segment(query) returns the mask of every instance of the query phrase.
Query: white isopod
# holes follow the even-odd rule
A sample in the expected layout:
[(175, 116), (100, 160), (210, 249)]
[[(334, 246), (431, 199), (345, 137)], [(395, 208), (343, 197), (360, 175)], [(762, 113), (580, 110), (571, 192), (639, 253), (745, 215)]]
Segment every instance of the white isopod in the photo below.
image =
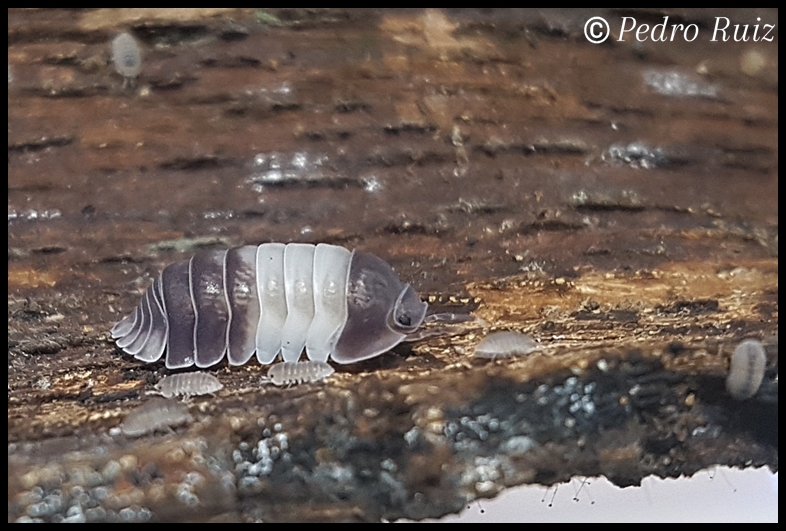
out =
[(186, 397), (212, 394), (224, 388), (223, 384), (214, 376), (208, 373), (200, 372), (189, 372), (170, 375), (165, 377), (154, 386), (158, 394), (168, 398), (179, 395)]
[(340, 364), (352, 363), (381, 355), (416, 331), (424, 319), (427, 307), (410, 285), (401, 282), (389, 264), (374, 255), (327, 244), (269, 243), (258, 246), (245, 246), (223, 251), (201, 251), (189, 260), (168, 266), (147, 290), (136, 310), (114, 326), (111, 333), (119, 348), (145, 362), (156, 362), (166, 353), (166, 368), (209, 367), (218, 363), (226, 356), (230, 365), (244, 365), (255, 354), (260, 364), (272, 364), (280, 354), (286, 362), (298, 362), (304, 347), (309, 360), (326, 362), (329, 358)]
[(732, 397), (738, 400), (745, 400), (755, 395), (762, 383), (766, 365), (766, 353), (760, 341), (752, 339), (748, 339), (741, 342), (736, 348), (731, 358), (729, 373), (726, 380), (726, 388)]
[(185, 404), (171, 400), (161, 399), (153, 399), (143, 404), (129, 413), (120, 426), (122, 433), (128, 437), (137, 437), (157, 431), (192, 422), (193, 418)]
[(323, 380), (335, 372), (332, 366), (325, 362), (317, 361), (305, 361), (301, 362), (283, 362), (272, 365), (268, 371), (267, 376), (270, 382), (277, 386), (283, 386), (294, 385), (304, 383), (311, 383)]
[(133, 36), (125, 32), (116, 36), (112, 42), (112, 59), (116, 70), (120, 75), (124, 77), (124, 88), (130, 84), (132, 85), (141, 72), (142, 64), (142, 57), (140, 48)]
[(475, 349), (475, 357), (482, 358), (501, 358), (526, 355), (538, 349), (539, 347), (535, 340), (529, 336), (518, 332), (506, 331), (500, 331), (488, 335), (479, 342)]

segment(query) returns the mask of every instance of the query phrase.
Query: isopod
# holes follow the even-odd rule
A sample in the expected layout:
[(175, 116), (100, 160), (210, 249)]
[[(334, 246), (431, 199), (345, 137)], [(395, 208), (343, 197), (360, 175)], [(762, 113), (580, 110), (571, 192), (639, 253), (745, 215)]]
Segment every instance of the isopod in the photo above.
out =
[(725, 382), (727, 390), (734, 399), (745, 400), (755, 395), (762, 383), (766, 365), (766, 353), (761, 343), (757, 340), (748, 339), (741, 342), (736, 348), (731, 358), (729, 373)]
[(165, 377), (156, 384), (155, 388), (158, 393), (166, 398), (170, 398), (178, 395), (182, 395), (187, 398), (191, 396), (196, 396), (215, 393), (223, 388), (223, 384), (214, 376), (208, 373), (200, 372), (189, 372), (170, 375)]
[(112, 59), (116, 70), (120, 75), (124, 77), (124, 88), (130, 84), (133, 85), (136, 78), (140, 75), (142, 66), (142, 58), (141, 51), (137, 42), (131, 34), (125, 32), (116, 36), (112, 42)]
[(171, 400), (161, 399), (154, 399), (143, 404), (129, 413), (120, 426), (122, 433), (128, 437), (137, 437), (160, 430), (192, 422), (193, 418), (185, 404)]
[(214, 365), (226, 356), (230, 365), (244, 365), (255, 354), (262, 365), (271, 364), (280, 354), (285, 362), (298, 362), (304, 347), (309, 360), (326, 362), (329, 358), (340, 364), (348, 364), (381, 355), (416, 331), (424, 319), (427, 307), (410, 285), (402, 283), (390, 265), (375, 255), (328, 244), (267, 243), (257, 246), (246, 246), (220, 251), (201, 251), (187, 261), (169, 265), (146, 291), (135, 311), (114, 326), (111, 333), (118, 347), (139, 360), (150, 363), (159, 360), (166, 350), (166, 367), (171, 369), (195, 366), (202, 368)]
[(294, 363), (288, 362), (277, 363), (271, 366), (267, 374), (270, 382), (277, 386), (284, 386), (316, 382), (324, 379), (331, 375), (335, 372), (332, 366), (325, 362), (317, 361), (304, 361)]
[(482, 358), (502, 358), (516, 356), (526, 355), (539, 348), (534, 339), (527, 335), (521, 333), (509, 331), (500, 331), (488, 335), (479, 342), (475, 349), (475, 357)]

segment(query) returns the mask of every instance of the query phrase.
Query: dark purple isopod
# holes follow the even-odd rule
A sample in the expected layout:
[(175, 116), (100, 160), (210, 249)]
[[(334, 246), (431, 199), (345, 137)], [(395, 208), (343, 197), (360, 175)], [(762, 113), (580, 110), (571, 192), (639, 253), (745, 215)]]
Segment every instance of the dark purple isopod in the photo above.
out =
[(285, 362), (298, 362), (304, 347), (309, 360), (326, 362), (329, 358), (340, 364), (352, 363), (377, 356), (389, 350), (418, 329), (424, 319), (427, 307), (410, 285), (401, 282), (389, 264), (374, 255), (328, 244), (269, 243), (258, 246), (245, 246), (223, 251), (201, 251), (189, 260), (168, 266), (146, 291), (135, 311), (114, 326), (111, 333), (119, 348), (145, 362), (156, 362), (166, 353), (166, 368), (208, 367), (220, 362), (226, 354), (230, 365), (243, 365), (255, 354), (261, 364), (272, 364), (280, 354)]

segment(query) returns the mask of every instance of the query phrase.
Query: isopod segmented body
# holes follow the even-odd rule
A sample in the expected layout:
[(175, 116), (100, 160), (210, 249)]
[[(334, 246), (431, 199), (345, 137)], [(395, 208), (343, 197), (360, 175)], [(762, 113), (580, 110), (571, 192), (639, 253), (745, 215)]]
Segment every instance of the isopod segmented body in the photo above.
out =
[(760, 341), (753, 339), (746, 339), (736, 347), (730, 361), (730, 370), (725, 382), (727, 391), (737, 400), (744, 400), (753, 397), (761, 386), (764, 377), (766, 366), (766, 352)]
[(526, 355), (539, 348), (537, 342), (529, 336), (521, 333), (509, 331), (503, 331), (490, 334), (481, 340), (476, 347), (475, 352), (475, 357), (492, 359)]
[(267, 376), (270, 382), (277, 386), (284, 386), (316, 382), (324, 379), (331, 375), (335, 372), (332, 366), (325, 362), (317, 361), (307, 361), (295, 363), (287, 362), (277, 363), (271, 366), (268, 371)]
[(329, 358), (340, 364), (352, 363), (382, 354), (416, 331), (425, 317), (427, 306), (409, 284), (403, 284), (390, 266), (375, 255), (326, 244), (269, 243), (256, 246), (245, 246), (223, 251), (200, 251), (189, 260), (168, 266), (147, 290), (136, 310), (114, 326), (111, 333), (119, 348), (145, 362), (156, 362), (166, 353), (166, 368), (209, 367), (227, 357), (229, 365), (243, 365), (255, 354), (260, 364), (271, 364), (281, 352), (284, 362), (297, 362), (304, 348), (309, 360), (326, 362)]
[(121, 33), (114, 38), (112, 42), (112, 58), (116, 71), (124, 77), (124, 87), (131, 83), (140, 75), (142, 66), (142, 58), (141, 51), (137, 42), (131, 34), (127, 33)]
[(223, 384), (214, 376), (208, 373), (202, 372), (189, 372), (185, 373), (174, 374), (166, 376), (155, 385), (155, 392), (167, 398), (181, 395), (187, 398), (200, 395), (211, 394), (223, 389)]
[(192, 422), (193, 418), (186, 405), (171, 400), (161, 399), (154, 399), (143, 404), (129, 413), (120, 426), (122, 433), (128, 437), (137, 437), (160, 430)]

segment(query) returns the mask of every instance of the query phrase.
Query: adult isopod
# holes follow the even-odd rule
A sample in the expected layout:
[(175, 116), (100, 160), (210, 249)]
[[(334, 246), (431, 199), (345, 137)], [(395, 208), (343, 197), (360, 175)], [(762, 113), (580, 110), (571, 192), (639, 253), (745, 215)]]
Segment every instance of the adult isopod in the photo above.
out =
[(156, 362), (166, 353), (166, 368), (207, 367), (217, 364), (226, 356), (230, 365), (244, 365), (255, 354), (261, 364), (271, 364), (280, 354), (285, 362), (298, 362), (304, 347), (309, 360), (326, 362), (329, 358), (341, 365), (379, 356), (416, 331), (424, 319), (427, 307), (410, 285), (402, 283), (390, 265), (375, 255), (328, 244), (267, 243), (257, 246), (246, 246), (220, 251), (201, 251), (187, 261), (169, 265), (146, 291), (135, 311), (114, 326), (111, 333), (119, 348), (145, 362)]

